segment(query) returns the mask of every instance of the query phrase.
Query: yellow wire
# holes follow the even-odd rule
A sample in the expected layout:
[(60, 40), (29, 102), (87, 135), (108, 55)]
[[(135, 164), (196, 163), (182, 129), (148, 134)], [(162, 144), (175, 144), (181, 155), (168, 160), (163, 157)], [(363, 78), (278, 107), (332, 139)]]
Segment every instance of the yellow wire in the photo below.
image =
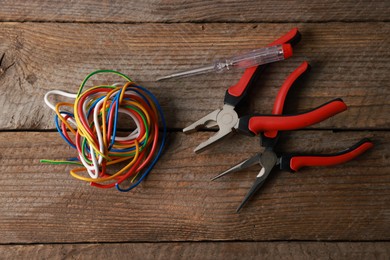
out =
[(68, 106), (72, 107), (73, 105), (73, 104), (65, 102), (61, 102), (57, 103), (55, 107), (55, 111), (58, 117), (66, 126), (74, 135), (76, 135), (76, 131), (72, 128), (65, 118), (62, 116), (59, 110), (59, 107), (62, 106)]
[(96, 143), (93, 138), (88, 132), (83, 125), (80, 119), (79, 114), (77, 110), (77, 108), (80, 98), (87, 94), (92, 90), (93, 90), (99, 87), (94, 87), (84, 92), (77, 97), (73, 106), (74, 108), (74, 116), (76, 123), (78, 126), (78, 130), (81, 136), (87, 139), (89, 145), (91, 145), (95, 153), (96, 154), (101, 156), (107, 160), (111, 160), (105, 152), (102, 153), (98, 147), (99, 144)]

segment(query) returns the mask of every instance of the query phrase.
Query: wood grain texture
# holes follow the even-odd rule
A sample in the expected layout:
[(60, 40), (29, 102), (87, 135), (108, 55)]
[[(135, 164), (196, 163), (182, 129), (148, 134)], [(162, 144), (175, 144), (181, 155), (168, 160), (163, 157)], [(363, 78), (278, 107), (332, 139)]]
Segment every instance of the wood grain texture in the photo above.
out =
[(293, 240), (336, 240), (373, 241), (390, 239), (390, 193), (389, 156), (390, 133), (386, 132), (363, 132), (300, 131), (287, 134), (281, 139), (281, 149), (286, 152), (315, 152), (322, 153), (340, 151), (350, 146), (363, 137), (371, 137), (377, 144), (374, 149), (346, 164), (327, 168), (306, 168), (295, 174), (275, 171), (259, 193), (247, 205), (239, 215), (234, 211), (251, 185), (259, 169), (255, 167), (214, 182), (209, 181), (211, 177), (259, 151), (258, 140), (238, 135), (210, 150), (196, 156), (191, 150), (211, 133), (199, 133), (187, 136), (180, 133), (170, 133), (167, 150), (152, 173), (140, 187), (129, 193), (120, 193), (115, 190), (102, 190), (94, 188), (71, 178), (68, 174), (70, 167), (64, 166), (43, 165), (38, 162), (40, 158), (59, 159), (71, 157), (75, 154), (55, 133), (11, 132), (0, 133), (0, 209), (0, 243), (122, 242), (197, 241), (244, 240), (248, 241)]
[[(316, 126), (317, 128), (348, 129), (388, 129), (390, 122), (390, 76), (388, 72), (390, 27), (388, 23), (335, 23), (313, 24), (130, 24), (119, 24), (0, 23), (0, 52), (6, 52), (4, 65), (15, 63), (0, 79), (0, 103), (2, 107), (0, 114), (0, 129), (50, 129), (54, 127), (51, 111), (43, 105), (43, 94), (49, 90), (60, 89), (75, 92), (83, 78), (93, 70), (106, 68), (115, 69), (130, 75), (138, 82), (153, 91), (160, 100), (168, 118), (168, 126), (172, 128), (182, 128), (222, 105), (224, 94), (227, 88), (237, 82), (243, 72), (236, 72), (221, 74), (210, 74), (197, 77), (156, 83), (155, 78), (176, 71), (206, 64), (214, 59), (266, 45), (295, 26), (300, 28), (303, 38), (291, 60), (271, 65), (251, 94), (251, 99), (246, 104), (245, 112), (270, 113), (277, 92), (284, 79), (304, 60), (309, 60), (313, 66), (311, 73), (293, 93), (286, 106), (286, 113), (301, 112), (318, 106), (336, 97), (342, 97), (349, 106), (349, 110)], [(94, 79), (93, 84), (107, 83), (108, 79), (103, 77)]]
[(252, 1), (246, 0), (242, 1), (224, 0), (213, 1), (193, 0), (175, 0), (171, 1), (151, 0), (138, 1), (134, 0), (128, 1), (121, 1), (117, 0), (109, 1), (87, 0), (70, 2), (41, 0), (37, 1), (7, 0), (1, 0), (0, 21), (12, 21), (85, 22), (205, 22), (291, 22), (358, 21), (389, 21), (390, 13), (390, 3), (384, 0), (368, 1), (318, 1), (303, 0), (299, 1)]
[[(70, 1), (48, 0), (23, 1), (0, 0), (0, 55), (5, 52), (4, 67), (14, 63), (0, 78), (0, 258), (9, 259), (111, 259), (260, 259), (390, 259), (390, 142), (389, 33), (390, 1), (382, 0), (366, 1), (308, 1), (158, 0), (100, 1), (92, 0)], [(213, 132), (201, 132), (186, 136), (177, 131), (221, 105), (225, 90), (240, 79), (241, 72), (205, 76), (156, 83), (155, 78), (172, 72), (206, 64), (215, 59), (266, 45), (296, 25), (303, 34), (302, 42), (294, 49), (294, 57), (288, 61), (272, 65), (262, 77), (242, 111), (269, 113), (279, 87), (290, 72), (304, 60), (308, 60), (314, 69), (300, 86), (292, 91), (286, 106), (286, 113), (301, 112), (341, 96), (349, 106), (349, 110), (314, 127), (320, 130), (291, 131), (282, 136), (280, 149), (287, 152), (334, 152), (350, 146), (363, 137), (370, 137), (377, 143), (374, 149), (347, 164), (326, 168), (305, 168), (295, 174), (275, 171), (261, 190), (238, 215), (235, 210), (250, 186), (259, 169), (255, 167), (214, 182), (209, 181), (211, 177), (259, 151), (258, 139), (237, 136), (197, 156), (191, 151)], [(56, 134), (40, 130), (53, 129), (53, 114), (43, 103), (43, 94), (52, 88), (75, 92), (83, 77), (97, 69), (116, 69), (129, 75), (156, 94), (166, 113), (170, 130), (167, 148), (162, 158), (146, 181), (131, 193), (122, 194), (114, 190), (99, 190), (71, 178), (68, 174), (71, 167), (39, 164), (40, 158), (61, 159), (74, 156), (74, 152)], [(110, 82), (110, 78), (99, 77), (93, 80), (93, 84)], [(344, 129), (334, 133), (325, 129)]]
[(332, 243), (326, 242), (227, 242), (217, 242), (201, 243), (144, 243), (104, 244), (79, 244), (39, 245), (22, 245), (0, 246), (0, 252), (3, 258), (8, 259), (14, 258), (23, 259), (93, 259), (122, 259), (131, 257), (133, 259), (205, 259), (257, 259), (261, 258), (274, 259), (387, 259), (390, 253), (390, 242), (376, 242), (378, 243), (364, 242), (353, 243), (343, 242)]

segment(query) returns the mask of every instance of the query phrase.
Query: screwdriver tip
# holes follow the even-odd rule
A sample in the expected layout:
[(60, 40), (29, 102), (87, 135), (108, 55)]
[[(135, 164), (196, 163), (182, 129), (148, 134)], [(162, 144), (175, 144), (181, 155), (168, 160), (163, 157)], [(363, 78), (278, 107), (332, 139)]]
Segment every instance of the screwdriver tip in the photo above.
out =
[(230, 168), (229, 170), (223, 172), (211, 178), (211, 181), (213, 181), (220, 178), (225, 175), (231, 172)]
[(157, 78), (156, 82), (157, 81), (160, 81), (171, 78), (170, 76), (165, 76)]
[(239, 213), (242, 208), (244, 204), (245, 203), (242, 203), (237, 207), (236, 212), (237, 213)]
[(209, 180), (213, 181), (219, 178), (221, 176), (219, 175), (213, 177)]

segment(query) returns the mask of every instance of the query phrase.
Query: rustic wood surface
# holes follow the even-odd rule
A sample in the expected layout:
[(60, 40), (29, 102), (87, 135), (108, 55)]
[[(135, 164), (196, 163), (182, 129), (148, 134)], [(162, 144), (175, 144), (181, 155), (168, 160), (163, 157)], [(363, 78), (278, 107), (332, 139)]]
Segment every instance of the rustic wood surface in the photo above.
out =
[(390, 242), (380, 242), (374, 243), (370, 242), (340, 243), (318, 242), (254, 242), (250, 243), (246, 242), (228, 242), (174, 243), (147, 243), (79, 244), (49, 245), (30, 245), (0, 246), (0, 250), (5, 259), (15, 258), (15, 257), (23, 259), (55, 259), (59, 258), (82, 259), (121, 259), (125, 257), (135, 259), (206, 259), (257, 259), (261, 258), (272, 259), (381, 259), (387, 259), (390, 252)]
[[(390, 115), (389, 33), (390, 1), (384, 1), (197, 1), (45, 1), (0, 0), (0, 53), (6, 54), (2, 65), (11, 67), (0, 75), (0, 217), (0, 258), (86, 258), (185, 259), (243, 259), (266, 258), (327, 259), (331, 258), (370, 259), (389, 259), (390, 235)], [(191, 150), (214, 133), (201, 131), (187, 136), (181, 133), (182, 128), (221, 105), (226, 88), (238, 81), (243, 72), (238, 71), (217, 75), (213, 74), (156, 83), (157, 77), (176, 71), (206, 64), (215, 59), (265, 45), (294, 27), (298, 27), (303, 37), (290, 60), (271, 65), (253, 90), (241, 112), (269, 113), (279, 87), (288, 74), (305, 59), (313, 66), (311, 72), (289, 97), (286, 106), (286, 113), (300, 112), (315, 107), (336, 97), (342, 97), (349, 107), (347, 111), (309, 129), (285, 133), (282, 137), (279, 149), (288, 152), (328, 153), (345, 149), (364, 137), (370, 137), (375, 143), (374, 149), (346, 164), (325, 168), (305, 168), (295, 174), (275, 171), (257, 196), (237, 215), (235, 210), (252, 182), (259, 169), (255, 167), (214, 182), (209, 178), (261, 150), (257, 139), (236, 135), (229, 140), (197, 156)], [(115, 69), (125, 73), (155, 93), (162, 105), (168, 119), (169, 137), (165, 153), (151, 174), (141, 186), (130, 193), (122, 194), (114, 190), (99, 190), (71, 178), (68, 173), (70, 166), (42, 165), (38, 159), (61, 159), (74, 156), (74, 152), (54, 132), (53, 113), (43, 105), (43, 93), (52, 89), (75, 91), (85, 75), (97, 69)], [(94, 84), (113, 79), (98, 77), (93, 80)]]
[(123, 1), (116, 0), (110, 1), (87, 0), (66, 2), (58, 0), (54, 1), (42, 0), (34, 1), (12, 0), (1, 0), (0, 16), (2, 21), (16, 21), (75, 22), (164, 22), (284, 22), (298, 22), (361, 21), (389, 21), (390, 13), (390, 2), (385, 0), (367, 1), (325, 1), (317, 0), (285, 1), (276, 1), (268, 0), (258, 1), (208, 0), (204, 1), (198, 0), (175, 0), (171, 1), (151, 0), (135, 1), (137, 0)]
[(0, 48), (6, 52), (5, 65), (15, 63), (0, 80), (2, 92), (0, 101), (4, 106), (0, 113), (0, 129), (50, 129), (54, 127), (51, 111), (45, 107), (42, 97), (49, 89), (76, 90), (83, 78), (89, 73), (97, 69), (111, 68), (121, 71), (133, 77), (136, 81), (152, 90), (159, 98), (167, 115), (169, 128), (182, 128), (222, 105), (224, 93), (228, 87), (238, 82), (242, 72), (219, 74), (212, 74), (191, 78), (161, 82), (155, 82), (156, 78), (175, 71), (206, 64), (216, 58), (265, 45), (297, 25), (303, 34), (301, 43), (294, 49), (295, 55), (291, 60), (272, 65), (253, 91), (244, 112), (270, 113), (276, 93), (286, 77), (304, 60), (309, 60), (313, 69), (299, 87), (294, 90), (286, 106), (286, 113), (301, 112), (318, 106), (336, 97), (342, 97), (349, 106), (349, 110), (314, 127), (338, 129), (388, 129), (390, 122), (390, 96), (388, 63), (390, 56), (388, 49), (390, 28), (388, 23), (367, 23), (286, 24), (194, 24), (137, 24), (123, 25), (101, 24), (66, 24), (4, 23), (0, 28)]
[(3, 210), (0, 216), (0, 223), (4, 232), (0, 238), (0, 243), (69, 242), (172, 241), (231, 240), (259, 241), (276, 240), (352, 240), (365, 241), (390, 239), (390, 200), (389, 149), (390, 135), (386, 132), (347, 132), (333, 133), (329, 131), (299, 131), (284, 135), (280, 149), (289, 152), (310, 152), (327, 153), (342, 150), (364, 137), (370, 137), (378, 144), (373, 150), (351, 162), (338, 166), (326, 168), (306, 168), (295, 174), (275, 171), (260, 193), (237, 215), (235, 210), (259, 171), (257, 167), (211, 182), (209, 178), (261, 150), (255, 137), (252, 142), (243, 136), (234, 136), (230, 140), (202, 154), (194, 156), (192, 151), (199, 141), (207, 137), (211, 133), (201, 133), (189, 136), (179, 133), (170, 133), (167, 149), (162, 159), (141, 187), (128, 194), (119, 193), (115, 190), (100, 190), (75, 180), (67, 174), (71, 166), (41, 165), (39, 158), (56, 159), (68, 158), (74, 155), (74, 151), (60, 140), (57, 133), (6, 133), (0, 133), (0, 141), (2, 145), (0, 167), (0, 206)]

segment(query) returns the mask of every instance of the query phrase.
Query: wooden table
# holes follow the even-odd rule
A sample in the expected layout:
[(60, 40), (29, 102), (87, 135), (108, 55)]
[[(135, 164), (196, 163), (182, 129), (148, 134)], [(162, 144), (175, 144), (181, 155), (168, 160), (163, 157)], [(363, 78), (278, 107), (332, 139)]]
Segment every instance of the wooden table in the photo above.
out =
[[(0, 5), (0, 52), (5, 52), (4, 66), (14, 64), (0, 76), (0, 99), (2, 106), (0, 120), (0, 243), (1, 257), (40, 258), (166, 258), (233, 259), (264, 257), (275, 258), (388, 258), (390, 253), (390, 131), (390, 78), (389, 67), (390, 1), (287, 1), (283, 2), (267, 1), (126, 1), (43, 1), (1, 0)], [(237, 135), (206, 152), (197, 155), (191, 150), (213, 133), (203, 131), (188, 136), (181, 133), (182, 128), (221, 105), (226, 88), (237, 82), (243, 72), (215, 74), (158, 83), (155, 78), (175, 71), (205, 64), (214, 59), (265, 45), (295, 27), (299, 27), (303, 39), (294, 50), (294, 58), (271, 66), (259, 81), (246, 106), (247, 111), (270, 113), (275, 96), (285, 77), (305, 59), (311, 63), (312, 71), (301, 85), (293, 91), (286, 105), (286, 113), (302, 112), (337, 97), (342, 97), (349, 107), (347, 111), (311, 128), (285, 133), (280, 148), (286, 151), (327, 153), (344, 149), (364, 137), (372, 138), (376, 144), (375, 148), (355, 160), (342, 165), (326, 168), (306, 168), (295, 174), (275, 171), (260, 193), (237, 215), (235, 209), (250, 186), (258, 169), (254, 168), (211, 183), (210, 177), (259, 151), (258, 139)], [(160, 99), (167, 118), (169, 130), (168, 143), (164, 155), (146, 181), (140, 187), (129, 193), (97, 189), (75, 180), (67, 173), (72, 167), (44, 165), (39, 162), (40, 158), (59, 159), (73, 156), (75, 152), (62, 141), (54, 129), (53, 114), (43, 103), (43, 94), (52, 88), (75, 92), (82, 79), (90, 72), (102, 68), (119, 70), (149, 89)], [(97, 78), (93, 83), (101, 83), (102, 78)]]

